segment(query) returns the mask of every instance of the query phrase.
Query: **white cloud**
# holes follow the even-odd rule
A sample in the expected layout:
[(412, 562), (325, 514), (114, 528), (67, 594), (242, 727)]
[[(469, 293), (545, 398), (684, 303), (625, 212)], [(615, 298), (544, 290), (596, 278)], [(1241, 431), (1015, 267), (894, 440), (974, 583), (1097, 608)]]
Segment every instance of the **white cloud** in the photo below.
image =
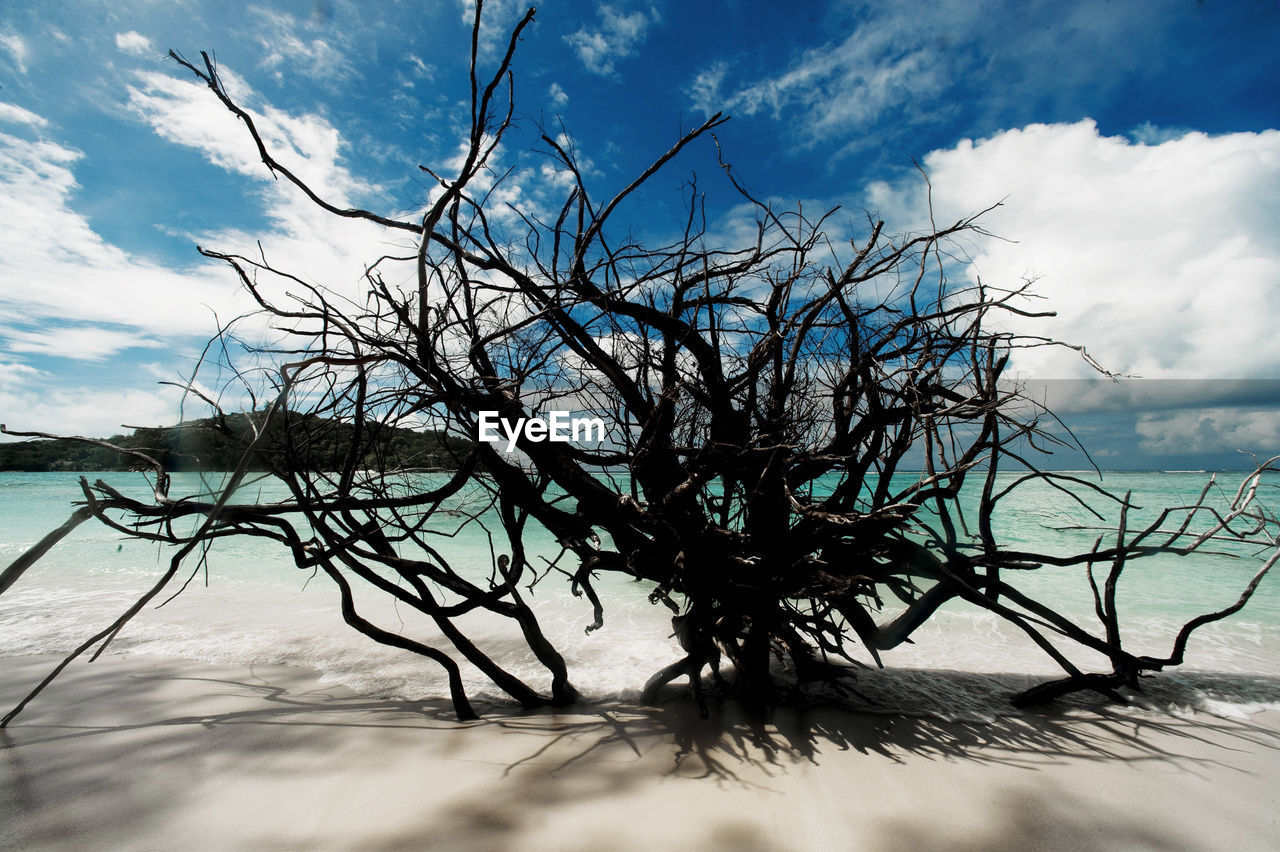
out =
[[(10, 351), (50, 351), (49, 341), (68, 344), (67, 357), (99, 357), (90, 342), (115, 352), (124, 346), (183, 335), (205, 335), (212, 329), (209, 314), (198, 306), (207, 305), (226, 313), (233, 310), (232, 289), (225, 274), (210, 272), (210, 265), (175, 271), (129, 254), (105, 241), (71, 205), (77, 187), (72, 168), (82, 154), (49, 141), (29, 141), (0, 133), (0, 311), (11, 326), (0, 331)], [(44, 344), (15, 330), (14, 324), (44, 324), (55, 320), (79, 328), (79, 332), (55, 332)], [(111, 327), (106, 331), (92, 331), (98, 324)]]
[[(56, 375), (18, 362), (0, 362), (0, 420), (11, 430), (92, 437), (105, 437), (125, 431), (124, 426), (154, 426), (169, 425), (178, 421), (183, 392), (180, 387), (158, 385), (148, 388), (130, 387), (106, 388), (61, 383)], [(194, 401), (189, 399), (186, 416), (203, 416), (202, 404), (190, 408)], [(0, 441), (22, 440), (9, 436), (0, 436)], [(175, 379), (171, 371), (157, 378)]]
[(130, 31), (123, 33), (117, 33), (115, 37), (116, 47), (123, 52), (135, 56), (143, 57), (152, 55), (155, 51), (150, 39), (135, 31)]
[[(505, 51), (512, 30), (522, 17), (530, 5), (524, 0), (488, 0), (484, 4), (479, 42), (481, 54), (491, 55), (500, 48)], [(475, 14), (475, 0), (459, 0), (458, 4), (461, 14), (461, 21), (469, 28), (473, 25)]]
[(88, 325), (76, 326), (47, 326), (37, 331), (27, 330), (0, 325), (0, 340), (10, 353), (33, 353), (82, 360), (99, 361), (129, 348), (156, 348), (164, 345), (163, 341), (139, 333), (135, 330), (120, 330)]
[(28, 72), (26, 62), (29, 56), (29, 51), (23, 39), (15, 34), (0, 34), (0, 48), (9, 54), (18, 70), (24, 75)]
[(1150, 412), (1189, 409), (1243, 409), (1280, 406), (1280, 379), (1170, 379), (1160, 380), (1122, 379), (1114, 381), (1096, 376), (1087, 379), (1010, 382), (1010, 390), (1016, 385), (1027, 397), (1042, 402), (1049, 410), (1062, 414), (1110, 412)]
[[(424, 62), (420, 57), (410, 52), (406, 57), (410, 63), (413, 77), (419, 79), (432, 80), (436, 72), (435, 67)], [(409, 85), (412, 85), (412, 81), (407, 81)]]
[[(567, 197), (566, 192), (576, 184), (576, 180), (572, 172), (562, 164), (558, 157), (554, 159), (549, 157), (541, 162), (537, 173), (541, 179), (541, 183), (530, 183), (527, 188), (530, 193), (538, 195), (543, 202), (549, 206), (560, 207)], [(566, 132), (562, 131), (554, 137), (555, 144), (570, 156), (579, 173), (587, 178), (601, 176), (601, 171), (593, 159), (582, 153), (576, 139)]]
[(639, 11), (623, 14), (612, 4), (604, 4), (598, 7), (599, 23), (593, 28), (584, 27), (573, 33), (565, 36), (565, 40), (575, 51), (587, 70), (600, 75), (610, 75), (614, 73), (616, 62), (632, 54), (645, 38), (649, 27), (660, 20), (659, 12), (652, 5), (647, 12)]
[[(193, 235), (201, 244), (219, 251), (259, 256), (259, 244), (273, 266), (357, 300), (363, 301), (365, 267), (384, 254), (405, 254), (404, 235), (367, 222), (340, 218), (323, 211), (285, 180), (273, 180), (241, 122), (223, 108), (204, 86), (156, 73), (139, 74), (140, 85), (129, 90), (129, 106), (163, 138), (197, 151), (216, 166), (260, 181), (259, 201), (271, 226), (269, 232), (250, 234), (230, 229)], [(345, 154), (351, 146), (322, 116), (286, 113), (267, 104), (251, 107), (261, 99), (245, 82), (221, 69), (235, 98), (252, 115), (269, 151), (323, 198), (337, 206), (378, 206), (388, 195), (384, 189), (357, 176), (346, 165)], [(412, 275), (386, 266), (387, 282), (396, 285), (395, 274)]]
[(729, 71), (729, 65), (721, 59), (700, 70), (687, 87), (687, 93), (694, 105), (703, 111), (713, 113), (729, 107), (729, 100), (735, 96), (723, 92), (724, 81)]
[[(1213, 137), (1193, 132), (1157, 145), (1135, 144), (1123, 137), (1101, 137), (1092, 121), (1061, 125), (1032, 125), (929, 154), (925, 159), (937, 222), (950, 222), (1008, 196), (1004, 206), (985, 216), (983, 226), (1003, 238), (977, 240), (969, 272), (991, 284), (1009, 286), (1028, 275), (1040, 277), (1035, 290), (1047, 298), (1028, 307), (1059, 312), (1054, 319), (1018, 322), (1015, 328), (1085, 346), (1106, 368), (1149, 378), (1242, 378), (1280, 375), (1280, 338), (1273, 329), (1280, 302), (1280, 130)], [(924, 191), (917, 175), (895, 185), (873, 184), (868, 199), (897, 228), (923, 225)], [(1014, 368), (1036, 379), (1085, 376), (1086, 369), (1071, 352), (1038, 348), (1016, 354)]]
[(286, 13), (281, 13), (255, 8), (252, 12), (259, 22), (255, 29), (257, 39), (263, 50), (262, 66), (273, 70), (279, 79), (292, 75), (300, 74), (334, 88), (359, 76), (353, 64), (341, 47), (332, 43), (339, 35), (332, 30), (328, 39), (304, 31), (308, 26)]
[(1280, 453), (1280, 420), (1275, 409), (1210, 408), (1195, 410), (1184, 410), (1139, 416), (1136, 427), (1142, 450), (1159, 454), (1210, 453), (1241, 451), (1257, 453), (1263, 458)]
[(786, 48), (769, 41), (765, 53), (745, 50), (734, 60), (716, 59), (698, 71), (685, 89), (694, 106), (704, 112), (726, 111), (738, 115), (762, 114), (784, 123), (797, 148), (836, 145), (842, 154), (884, 141), (887, 136), (908, 135), (916, 125), (987, 118), (993, 112), (1016, 116), (1001, 122), (1006, 126), (1030, 115), (1030, 104), (1077, 105), (1084, 91), (1095, 97), (1135, 72), (1167, 55), (1167, 29), (1187, 14), (1184, 9), (1153, 17), (1139, 4), (1118, 4), (1100, 0), (1053, 3), (999, 2), (981, 5), (970, 0), (935, 0), (929, 3), (875, 3), (862, 0), (831, 3), (821, 29), (839, 36), (823, 45), (808, 42), (786, 54)]
[(26, 109), (13, 104), (0, 102), (0, 121), (29, 125), (35, 127), (45, 127), (49, 123), (46, 119)]
[(42, 386), (15, 388), (0, 385), (0, 418), (11, 430), (94, 437), (110, 436), (125, 431), (122, 426), (154, 426), (169, 425), (176, 422), (181, 389), (161, 386), (154, 389), (123, 388), (110, 390), (86, 387), (48, 389)]
[[(137, 75), (141, 85), (128, 87), (128, 106), (164, 139), (200, 150), (210, 162), (224, 169), (264, 180), (271, 179), (242, 123), (219, 104), (205, 86), (153, 71)], [(338, 131), (322, 117), (314, 115), (294, 115), (266, 106), (257, 111), (250, 106), (257, 97), (245, 82), (224, 68), (218, 70), (232, 96), (252, 115), (267, 146), (279, 160), (320, 193), (339, 205), (351, 204), (358, 197), (377, 192), (377, 188), (354, 176), (342, 163), (343, 151), (348, 147)]]
[[(204, 339), (215, 330), (210, 307), (224, 320), (252, 306), (221, 263), (172, 270), (106, 242), (77, 209), (76, 172), (82, 153), (51, 140), (30, 141), (0, 134), (0, 353), (1, 360), (21, 361), (24, 354), (96, 360), (132, 347), (186, 343), (189, 335)], [(284, 180), (272, 180), (245, 129), (203, 85), (159, 72), (138, 73), (127, 93), (127, 107), (160, 137), (183, 146), (225, 171), (252, 179), (245, 204), (266, 215), (265, 234), (225, 230), (192, 234), (206, 247), (258, 257), (259, 246), (274, 265), (363, 304), (365, 295), (364, 268), (382, 254), (405, 254), (405, 236), (373, 225), (326, 214)], [(339, 206), (360, 205), (377, 209), (396, 197), (354, 174), (345, 161), (351, 144), (322, 117), (276, 110), (227, 68), (221, 70), (228, 89), (253, 116), (269, 148), (321, 195)], [(173, 422), (176, 398), (132, 390), (114, 394), (103, 389), (1, 388), (0, 416), (21, 411), (24, 427), (107, 435), (122, 422)], [(495, 186), (494, 177), (506, 170), (495, 160), (495, 170), (472, 184), (474, 192), (491, 191), (495, 222), (514, 217), (503, 205), (537, 206), (516, 175)], [(387, 264), (382, 270), (390, 287), (412, 283), (412, 264)], [(300, 284), (262, 282), (269, 296), (307, 292)], [(270, 333), (262, 322), (244, 328), (249, 343), (257, 343)], [(555, 180), (539, 181), (534, 171), (529, 185), (539, 193), (556, 191)], [(154, 361), (160, 349), (126, 354)], [(145, 379), (150, 370), (134, 370)]]
[[(224, 321), (249, 309), (252, 303), (223, 264), (210, 262), (176, 270), (129, 253), (103, 239), (75, 208), (77, 151), (47, 140), (31, 141), (0, 133), (0, 317), (0, 352), (100, 361), (127, 349), (171, 345), (186, 338), (208, 338), (216, 329), (214, 313)], [(203, 87), (156, 73), (140, 76), (141, 85), (131, 88), (129, 105), (163, 137), (194, 148), (222, 168), (261, 180), (258, 197), (272, 226), (268, 233), (251, 235), (229, 231), (192, 235), (213, 249), (257, 255), (259, 238), (269, 260), (304, 278), (359, 298), (364, 266), (392, 248), (385, 229), (328, 216), (283, 181), (272, 181), (243, 128)], [(334, 128), (316, 116), (286, 114), (266, 106), (254, 113), (268, 143), (291, 168), (331, 201), (345, 206), (376, 194), (379, 189), (355, 177), (341, 162), (346, 143)], [(228, 74), (228, 85), (251, 102), (255, 96), (238, 78)], [(43, 118), (17, 111), (2, 113), (39, 127)], [(244, 327), (245, 334), (266, 333), (263, 322)], [(264, 281), (268, 293), (280, 293)]]
[(783, 73), (752, 82), (727, 92), (721, 90), (728, 71), (721, 63), (700, 71), (689, 88), (696, 106), (707, 112), (722, 110), (750, 115), (763, 112), (777, 118), (787, 109), (798, 109), (804, 116), (801, 127), (808, 142), (844, 131), (870, 126), (892, 107), (934, 94), (947, 85), (936, 53), (927, 49), (903, 50), (892, 30), (858, 30), (842, 43), (806, 51)]
[(808, 144), (865, 130), (893, 109), (896, 124), (907, 124), (914, 120), (913, 105), (935, 97), (957, 80), (959, 68), (969, 61), (970, 51), (938, 50), (941, 39), (967, 41), (975, 39), (979, 15), (974, 4), (962, 2), (937, 2), (925, 14), (905, 4), (846, 5), (848, 21), (841, 17), (830, 29), (845, 35), (842, 40), (800, 50), (790, 57), (777, 57), (762, 76), (755, 67), (736, 69), (720, 59), (697, 72), (686, 91), (695, 106), (705, 112), (723, 111), (748, 115), (760, 113), (779, 119), (787, 112), (797, 142)]
[(26, 387), (29, 388), (37, 382), (47, 380), (48, 374), (29, 365), (17, 362), (0, 362), (0, 391), (10, 391)]
[(558, 82), (554, 82), (549, 86), (548, 95), (554, 108), (563, 108), (569, 101), (569, 96)]

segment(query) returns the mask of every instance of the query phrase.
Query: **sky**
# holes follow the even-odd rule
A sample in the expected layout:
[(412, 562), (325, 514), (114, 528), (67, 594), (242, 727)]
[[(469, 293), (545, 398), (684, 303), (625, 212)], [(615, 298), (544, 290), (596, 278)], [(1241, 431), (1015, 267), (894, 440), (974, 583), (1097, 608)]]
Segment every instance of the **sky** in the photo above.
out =
[[(1280, 40), (1280, 3), (1249, 0), (1152, 0), (1148, 2), (769, 2), (746, 0), (591, 3), (547, 0), (520, 45), (514, 65), (516, 132), (499, 157), (513, 171), (505, 199), (537, 210), (562, 188), (537, 135), (570, 139), (596, 196), (611, 196), (686, 131), (719, 110), (732, 117), (717, 133), (726, 159), (755, 196), (808, 210), (841, 207), (833, 222), (855, 237), (871, 213), (897, 233), (927, 226), (925, 170), (936, 220), (948, 222), (998, 203), (981, 221), (992, 237), (971, 242), (962, 274), (1008, 285), (1035, 278), (1036, 306), (1058, 315), (1019, 329), (1080, 344), (1110, 371), (1137, 377), (1118, 385), (1086, 381), (1090, 369), (1071, 351), (1029, 350), (1012, 362), (1087, 443), (1101, 467), (1151, 469), (1237, 467), (1280, 450)], [(266, 173), (241, 126), (167, 52), (214, 55), (231, 94), (258, 117), (274, 150), (331, 200), (395, 216), (420, 208), (430, 187), (420, 164), (446, 167), (457, 154), (467, 110), (469, 1), (261, 3), (130, 0), (106, 3), (8, 0), (0, 9), (0, 417), (12, 429), (106, 436), (130, 426), (176, 423), (182, 381), (219, 325), (249, 307), (227, 268), (199, 257), (196, 244), (224, 251), (258, 250), (309, 280), (349, 284), (396, 240), (373, 226), (333, 221)], [(732, 234), (737, 201), (716, 168), (714, 147), (697, 145), (649, 186), (630, 211), (637, 234), (663, 235), (680, 220), (688, 181), (707, 191), (713, 229)], [(492, 65), (524, 5), (497, 0), (486, 4), (481, 63)], [(1053, 466), (1082, 466), (1064, 454)]]

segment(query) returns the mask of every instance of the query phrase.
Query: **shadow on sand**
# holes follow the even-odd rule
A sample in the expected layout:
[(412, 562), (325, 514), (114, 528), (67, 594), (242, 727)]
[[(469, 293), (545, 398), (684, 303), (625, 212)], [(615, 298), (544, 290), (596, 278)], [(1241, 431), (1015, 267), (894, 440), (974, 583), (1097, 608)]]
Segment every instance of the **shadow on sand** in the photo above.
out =
[[(642, 838), (678, 834), (705, 849), (809, 848), (808, 834), (778, 835), (772, 811), (823, 812), (842, 802), (856, 816), (861, 806), (876, 823), (846, 849), (1191, 849), (1175, 834), (1062, 787), (994, 786), (956, 794), (980, 797), (988, 817), (979, 831), (955, 831), (928, 812), (937, 805), (937, 790), (921, 790), (916, 774), (925, 765), (942, 791), (981, 777), (985, 767), (1032, 773), (1067, 763), (1157, 767), (1162, 774), (1237, 772), (1235, 754), (1280, 753), (1280, 732), (1245, 719), (1167, 711), (1207, 703), (1280, 702), (1280, 678), (1191, 674), (1160, 684), (1146, 710), (1085, 703), (970, 721), (939, 719), (908, 706), (867, 713), (831, 701), (755, 712), (731, 701), (714, 701), (705, 720), (679, 690), (656, 708), (617, 702), (535, 712), (489, 707), (482, 722), (459, 724), (446, 704), (368, 699), (323, 686), (289, 669), (255, 670), (251, 677), (225, 677), (225, 669), (175, 661), (76, 669), (0, 736), (0, 848), (155, 846), (224, 819), (222, 846), (273, 845), (288, 848), (439, 848), (444, 849), (643, 848)], [(921, 791), (920, 814), (866, 804), (899, 788)], [(932, 691), (972, 690), (974, 674), (928, 672)], [(40, 666), (21, 666), (0, 688), (0, 698), (11, 705)], [(663, 822), (692, 819), (704, 821), (691, 835)], [(574, 828), (557, 843), (555, 823), (561, 818)], [(991, 694), (1003, 693), (1008, 677), (990, 677)], [(609, 811), (625, 814), (626, 825), (610, 824)]]

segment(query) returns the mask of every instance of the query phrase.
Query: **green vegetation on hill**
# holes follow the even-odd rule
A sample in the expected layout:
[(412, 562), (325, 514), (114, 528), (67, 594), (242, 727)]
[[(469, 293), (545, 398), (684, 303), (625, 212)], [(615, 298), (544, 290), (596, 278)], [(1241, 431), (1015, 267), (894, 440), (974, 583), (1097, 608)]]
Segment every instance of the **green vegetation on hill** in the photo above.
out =
[[(230, 470), (236, 466), (252, 442), (251, 415), (260, 424), (261, 415), (230, 414), (219, 423), (214, 418), (191, 421), (168, 427), (139, 428), (127, 435), (116, 435), (104, 440), (119, 447), (140, 451), (160, 461), (169, 471)], [(316, 470), (339, 468), (353, 442), (353, 425), (290, 412), (272, 419), (262, 439), (254, 449), (249, 469), (260, 470), (286, 465)], [(471, 447), (471, 442), (433, 431), (424, 432), (367, 424), (360, 442), (363, 467), (374, 469), (452, 469)], [(144, 466), (137, 458), (103, 447), (68, 439), (42, 439), (0, 444), (0, 471), (95, 471), (136, 469)]]

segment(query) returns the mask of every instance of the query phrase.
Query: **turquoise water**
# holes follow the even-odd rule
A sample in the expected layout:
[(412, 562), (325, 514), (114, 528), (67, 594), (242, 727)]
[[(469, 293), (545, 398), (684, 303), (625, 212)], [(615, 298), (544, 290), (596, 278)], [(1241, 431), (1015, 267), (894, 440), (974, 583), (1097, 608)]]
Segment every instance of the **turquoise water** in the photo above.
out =
[[(325, 577), (298, 570), (283, 549), (248, 538), (217, 541), (202, 565), (190, 559), (191, 585), (171, 603), (144, 611), (117, 639), (112, 649), (240, 664), (277, 663), (311, 666), (328, 678), (371, 693), (414, 699), (445, 695), (443, 680), (430, 662), (372, 642), (342, 624), (335, 591)], [(170, 552), (88, 521), (36, 565), (0, 601), (0, 654), (66, 652), (107, 624), (165, 571)], [(574, 683), (591, 697), (632, 697), (651, 673), (682, 655), (670, 634), (669, 612), (646, 602), (649, 589), (616, 577), (600, 586), (606, 601), (606, 627), (588, 637), (583, 631), (593, 618), (588, 601), (573, 596), (555, 574), (529, 595), (549, 637), (564, 651)], [(1203, 554), (1137, 561), (1125, 571), (1118, 597), (1127, 649), (1164, 656), (1178, 625), (1192, 616), (1233, 603), (1260, 560)], [(961, 602), (952, 602), (905, 646), (883, 655), (886, 665), (914, 669), (1055, 674), (1056, 667), (1016, 629)], [(1198, 632), (1187, 650), (1187, 669), (1280, 676), (1280, 573), (1267, 578), (1243, 613)], [(66, 518), (81, 495), (76, 474), (64, 473), (0, 473), (0, 564), (7, 564)], [(1089, 547), (1097, 532), (1056, 532), (1063, 525), (1096, 523), (1057, 490), (1038, 484), (1023, 489), (995, 517), (996, 536), (1009, 546), (1064, 552)], [(1131, 528), (1159, 506), (1187, 504), (1196, 499), (1208, 476), (1182, 473), (1112, 473), (1101, 481), (1110, 491), (1132, 491), (1139, 507), (1130, 516)], [(1015, 578), (1022, 589), (1092, 626), (1092, 600), (1082, 568), (1044, 568)], [(515, 659), (515, 673), (543, 686), (544, 675), (503, 622), (477, 614), (461, 624), (499, 660)], [(473, 525), (440, 540), (440, 548), (462, 569), (487, 576), (494, 554), (485, 531)], [(362, 612), (378, 623), (444, 644), (431, 626), (379, 594), (358, 597)], [(151, 488), (141, 474), (91, 474), (144, 498)], [(278, 499), (284, 495), (277, 482), (246, 485), (239, 499)], [(190, 474), (176, 477), (173, 494), (199, 490), (199, 479)], [(493, 691), (479, 672), (469, 672), (470, 690), (482, 696)], [(556, 545), (543, 535), (531, 552), (553, 558)], [(1225, 491), (1233, 493), (1239, 477), (1220, 474)], [(1087, 654), (1072, 654), (1080, 664), (1098, 663)], [(450, 508), (465, 513), (470, 505), (462, 498)], [(1103, 512), (1114, 523), (1115, 505)]]

